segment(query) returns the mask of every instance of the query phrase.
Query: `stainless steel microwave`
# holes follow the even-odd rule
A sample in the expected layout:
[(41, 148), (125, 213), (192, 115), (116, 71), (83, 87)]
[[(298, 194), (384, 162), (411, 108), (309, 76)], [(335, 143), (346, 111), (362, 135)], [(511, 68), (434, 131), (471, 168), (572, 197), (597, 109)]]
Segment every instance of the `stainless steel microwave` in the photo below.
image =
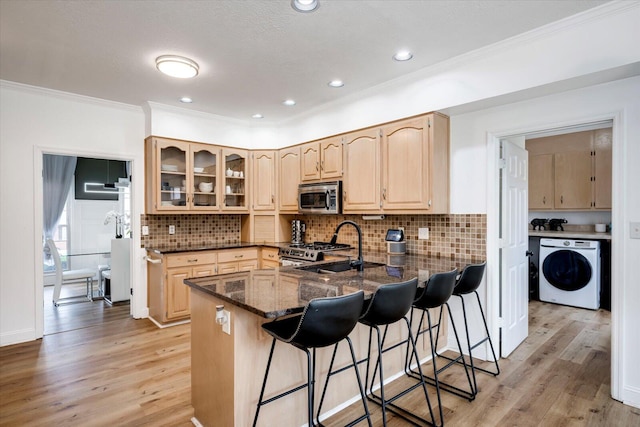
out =
[(340, 214), (342, 210), (342, 181), (332, 181), (330, 182), (324, 182), (304, 184), (300, 184), (298, 190), (298, 212), (304, 214)]

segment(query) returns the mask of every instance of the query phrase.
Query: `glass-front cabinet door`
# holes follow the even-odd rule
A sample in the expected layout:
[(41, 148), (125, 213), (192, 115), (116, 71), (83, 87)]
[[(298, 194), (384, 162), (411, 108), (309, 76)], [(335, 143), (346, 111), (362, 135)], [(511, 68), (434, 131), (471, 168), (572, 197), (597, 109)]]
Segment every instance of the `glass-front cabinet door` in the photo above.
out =
[(192, 185), (187, 189), (188, 193), (193, 194), (190, 198), (190, 207), (194, 210), (211, 210), (218, 209), (220, 204), (218, 179), (219, 155), (220, 151), (217, 147), (200, 144), (195, 144), (191, 146), (191, 153), (192, 177), (191, 181)]
[(189, 166), (188, 162), (189, 144), (184, 142), (169, 140), (157, 139), (155, 142), (155, 152), (159, 165), (156, 178), (156, 209), (159, 211), (166, 211), (187, 210), (187, 189), (189, 177), (188, 170)]
[(248, 209), (248, 190), (247, 179), (248, 152), (245, 150), (230, 149), (224, 148), (222, 152), (224, 162), (223, 167), (224, 175), (224, 185), (221, 190), (224, 191), (224, 202), (222, 208), (226, 210), (245, 211)]

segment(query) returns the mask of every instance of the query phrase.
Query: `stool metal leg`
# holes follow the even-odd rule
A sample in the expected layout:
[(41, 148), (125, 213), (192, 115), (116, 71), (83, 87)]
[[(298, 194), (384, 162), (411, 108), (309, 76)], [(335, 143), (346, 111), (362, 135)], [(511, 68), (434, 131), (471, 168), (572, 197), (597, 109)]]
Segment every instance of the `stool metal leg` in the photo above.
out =
[(348, 336), (346, 339), (349, 345), (352, 363), (333, 372), (333, 367), (339, 343), (337, 343), (334, 347), (330, 364), (322, 394), (317, 411), (317, 417), (318, 425), (322, 425), (320, 422), (321, 409), (323, 404), (330, 377), (352, 367), (354, 368), (361, 398), (365, 412), (366, 413), (350, 423), (346, 424), (346, 426), (353, 426), (366, 418), (369, 426), (369, 427), (373, 427), (370, 418), (370, 414), (367, 403), (365, 392), (358, 369), (358, 364), (364, 361), (357, 361), (355, 355), (351, 339)]
[(272, 343), (268, 359), (267, 365), (259, 399), (258, 402), (255, 416), (254, 418), (253, 427), (255, 427), (257, 423), (259, 412), (261, 407), (264, 403), (263, 402), (264, 393), (269, 372), (271, 364), (276, 341), (275, 337), (272, 341)]
[[(469, 366), (471, 367), (473, 382), (474, 393), (478, 393), (478, 390), (475, 373), (476, 370), (495, 376), (499, 375), (500, 371), (495, 351), (489, 333), (488, 326), (486, 320), (477, 291), (474, 291), (483, 321), (484, 330), (486, 335), (483, 339), (474, 344), (471, 343), (468, 324), (465, 301), (463, 295), (457, 295), (461, 300), (461, 304), (463, 313), (463, 317), (467, 342), (467, 347), (469, 355)], [(487, 341), (489, 342), (490, 347), (496, 369), (492, 371), (474, 365), (472, 350)], [(441, 356), (455, 363), (459, 363), (465, 364), (465, 358), (460, 347), (460, 356), (453, 358)], [(450, 319), (453, 325), (453, 318)]]
[[(462, 358), (462, 362), (469, 386), (468, 391), (439, 380), (438, 374), (447, 369), (455, 363), (451, 358), (438, 354), (437, 349), (440, 327), (442, 320), (444, 307), (446, 306), (454, 335), (459, 350), (461, 353), (461, 345), (455, 324), (447, 302), (440, 307), (437, 324), (433, 325), (429, 310), (422, 310), (416, 336), (416, 340), (421, 335), (428, 332), (432, 351), (432, 360), (434, 373), (434, 377), (425, 376), (425, 379), (432, 385), (436, 386), (439, 395), (439, 391), (443, 390), (467, 399), (471, 401), (475, 399), (475, 389), (466, 362)], [(410, 364), (412, 359), (408, 358), (405, 363), (405, 372), (410, 376), (417, 378), (417, 372), (411, 369)], [(438, 368), (437, 358), (441, 357), (450, 361), (450, 362)], [(423, 329), (425, 313), (427, 318), (427, 328)], [(436, 338), (434, 343), (432, 331), (436, 328)], [(419, 365), (419, 360), (415, 360)]]
[[(385, 332), (381, 339), (379, 327), (372, 324), (371, 329), (375, 328), (377, 333), (378, 341), (378, 357), (375, 368), (372, 372), (370, 393), (367, 397), (375, 403), (381, 406), (383, 417), (383, 425), (386, 426), (386, 412), (387, 410), (415, 425), (417, 420), (431, 426), (442, 426), (442, 409), (441, 404), (439, 407), (441, 424), (437, 424), (427, 389), (425, 378), (419, 363), (417, 368), (419, 376), (417, 383), (390, 398), (385, 398), (384, 391), (384, 378), (382, 364), (382, 354), (397, 347), (406, 345), (410, 346), (412, 354), (418, 360), (418, 356), (416, 342), (411, 331), (410, 323), (408, 319), (404, 317), (408, 333), (408, 339), (400, 342), (385, 349), (384, 344), (386, 336), (387, 327), (385, 327)], [(421, 385), (429, 411), (431, 422), (392, 403), (399, 398), (404, 396)], [(376, 396), (373, 392), (373, 384), (376, 373), (378, 369), (380, 378), (380, 396)], [(367, 363), (367, 378), (369, 374), (369, 363)], [(407, 351), (410, 351), (408, 346)]]

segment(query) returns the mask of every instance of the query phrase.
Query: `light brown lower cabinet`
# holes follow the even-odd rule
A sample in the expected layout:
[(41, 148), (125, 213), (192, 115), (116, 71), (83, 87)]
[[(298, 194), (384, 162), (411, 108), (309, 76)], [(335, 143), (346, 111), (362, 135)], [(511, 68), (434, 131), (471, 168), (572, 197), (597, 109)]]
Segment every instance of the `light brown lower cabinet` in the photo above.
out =
[[(148, 301), (150, 317), (159, 324), (169, 324), (189, 319), (191, 314), (190, 288), (183, 283), (186, 279), (258, 269), (263, 260), (258, 257), (260, 249), (256, 247), (247, 248), (211, 251), (186, 252), (174, 254), (159, 254), (152, 252), (148, 252)], [(268, 248), (264, 256), (275, 253), (275, 259), (277, 264), (277, 248)]]

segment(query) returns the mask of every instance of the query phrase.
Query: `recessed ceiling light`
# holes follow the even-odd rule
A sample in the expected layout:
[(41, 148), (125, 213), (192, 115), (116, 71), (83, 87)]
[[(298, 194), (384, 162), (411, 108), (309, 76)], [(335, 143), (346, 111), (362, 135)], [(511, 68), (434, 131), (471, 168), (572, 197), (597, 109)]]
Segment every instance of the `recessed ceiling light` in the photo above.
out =
[(292, 0), (291, 5), (293, 9), (299, 12), (307, 13), (308, 12), (312, 12), (318, 9), (320, 4), (319, 5), (319, 0)]
[(337, 88), (342, 87), (344, 86), (344, 82), (341, 80), (333, 80), (328, 83), (328, 85), (331, 87)]
[(396, 53), (393, 57), (394, 60), (399, 61), (406, 61), (412, 59), (413, 55), (411, 52), (404, 50)]
[(180, 102), (185, 103), (191, 103), (193, 102), (192, 98), (188, 97), (182, 97), (181, 99), (180, 97)]
[(158, 70), (167, 75), (178, 78), (191, 78), (196, 76), (199, 71), (199, 67), (197, 63), (189, 58), (173, 55), (163, 55), (156, 58), (156, 65)]
[(287, 106), (292, 106), (296, 105), (296, 102), (292, 99), (288, 99), (284, 101), (283, 104)]
[(252, 115), (252, 118), (257, 119), (262, 119), (264, 116), (262, 114), (258, 113)]

